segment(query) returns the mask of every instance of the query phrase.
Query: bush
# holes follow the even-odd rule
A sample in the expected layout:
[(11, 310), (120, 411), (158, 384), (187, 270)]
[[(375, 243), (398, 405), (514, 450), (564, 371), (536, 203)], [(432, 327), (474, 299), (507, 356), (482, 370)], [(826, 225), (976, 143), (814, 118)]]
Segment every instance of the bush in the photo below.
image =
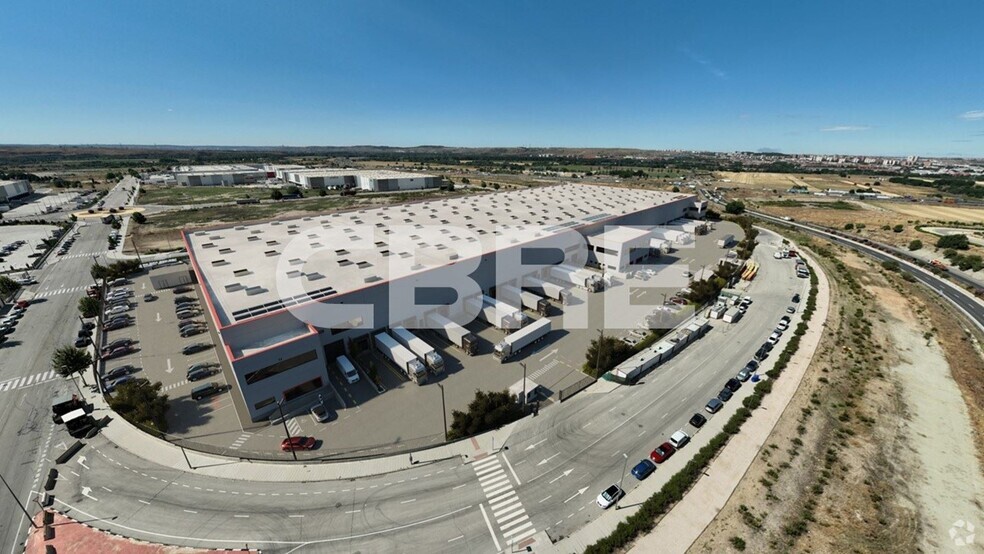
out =
[(474, 400), (469, 404), (467, 413), (456, 410), (452, 411), (452, 422), (449, 434), (449, 439), (463, 438), (498, 428), (522, 417), (523, 410), (518, 401), (516, 396), (505, 390), (500, 392), (494, 392), (476, 391)]
[(911, 251), (920, 250), (923, 246), (923, 245), (922, 241), (918, 239), (914, 239), (909, 243), (908, 248)]
[(7, 296), (15, 292), (20, 289), (20, 285), (18, 283), (6, 276), (0, 276), (0, 296)]
[(846, 230), (850, 230), (854, 229), (854, 224), (852, 223), (848, 223), (844, 225), (844, 229)]
[(744, 203), (738, 200), (732, 200), (727, 203), (725, 207), (725, 212), (729, 214), (738, 215), (742, 214), (745, 210), (745, 207)]
[(630, 357), (635, 353), (632, 347), (613, 336), (604, 336), (592, 340), (585, 354), (586, 360), (585, 368), (587, 373), (596, 378), (609, 371)]
[(899, 224), (898, 224), (894, 226), (892, 230), (896, 233), (900, 233), (902, 232), (904, 228), (903, 225)]
[(162, 383), (158, 382), (152, 384), (148, 381), (136, 380), (118, 385), (109, 401), (110, 407), (131, 423), (147, 431), (163, 434), (167, 432), (168, 428), (166, 414), (170, 407), (167, 395), (161, 395)]
[(899, 272), (900, 268), (899, 264), (893, 260), (886, 260), (881, 263), (882, 267), (887, 270), (892, 271)]
[(100, 304), (98, 300), (87, 296), (87, 297), (80, 298), (78, 305), (78, 309), (82, 316), (86, 318), (89, 318), (97, 316), (99, 312)]
[(136, 212), (131, 215), (131, 219), (138, 224), (143, 224), (147, 222), (147, 218), (144, 214), (139, 212)]
[(937, 242), (937, 247), (941, 248), (950, 249), (966, 250), (969, 249), (969, 241), (967, 236), (962, 234), (954, 234), (948, 235), (939, 238)]

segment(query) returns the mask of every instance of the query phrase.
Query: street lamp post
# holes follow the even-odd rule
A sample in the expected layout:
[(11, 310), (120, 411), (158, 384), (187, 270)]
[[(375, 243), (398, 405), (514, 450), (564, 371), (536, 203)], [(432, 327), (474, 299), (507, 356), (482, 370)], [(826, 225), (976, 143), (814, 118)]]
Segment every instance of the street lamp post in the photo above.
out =
[(37, 529), (39, 526), (35, 523), (32, 515), (27, 511), (25, 507), (20, 501), (3, 476), (0, 473), (0, 479), (3, 483), (6, 488), (25, 515), (30, 522), (33, 528)]
[(445, 395), (444, 386), (440, 383), (436, 383), (441, 392), (442, 402), (442, 414), (444, 425), (444, 439), (446, 443), (448, 440), (448, 432), (446, 412)]
[(298, 461), (297, 460), (296, 452), (292, 440), (289, 429), (287, 425), (283, 410), (283, 397), (277, 403), (281, 418), (285, 431), (287, 438), (290, 451), (293, 457), (294, 461)]
[(525, 409), (527, 403), (526, 392), (526, 384), (527, 366), (525, 362), (520, 362), (519, 366), (521, 366), (523, 370), (522, 391), (522, 403), (525, 411)]
[[(619, 485), (619, 489), (624, 497), (624, 489), (622, 488), (626, 471), (628, 457), (626, 453), (622, 453), (624, 459), (623, 464), (623, 469), (620, 480)], [(618, 510), (618, 506), (621, 499), (621, 495), (616, 501), (615, 509)]]

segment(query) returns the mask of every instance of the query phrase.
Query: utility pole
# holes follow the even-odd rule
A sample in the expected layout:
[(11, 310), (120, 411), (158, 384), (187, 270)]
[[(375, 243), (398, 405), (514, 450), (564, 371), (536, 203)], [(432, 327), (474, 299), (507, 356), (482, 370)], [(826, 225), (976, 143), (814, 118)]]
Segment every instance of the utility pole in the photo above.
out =
[(39, 527), (34, 521), (33, 516), (27, 511), (25, 507), (16, 496), (16, 495), (7, 482), (0, 473), (0, 479), (13, 498), (25, 515), (31, 524), (33, 528), (38, 529)]
[(522, 389), (523, 391), (522, 401), (524, 409), (525, 410), (526, 405), (527, 401), (526, 396), (526, 384), (527, 366), (525, 362), (520, 362), (520, 366), (522, 367), (523, 371)]
[[(620, 480), (619, 485), (619, 489), (624, 497), (624, 490), (622, 487), (624, 481), (624, 477), (626, 472), (627, 464), (628, 457), (626, 453), (622, 453), (624, 460), (623, 465), (623, 469)], [(618, 510), (618, 505), (621, 499), (621, 495), (616, 501), (615, 509)]]
[(294, 461), (297, 461), (296, 453), (286, 421), (283, 410), (283, 397), (278, 402), (278, 406), (281, 417), (282, 422), (284, 427), (287, 438), (290, 451), (293, 457)]
[(442, 403), (442, 415), (444, 423), (444, 439), (446, 443), (448, 440), (448, 432), (446, 412), (445, 396), (445, 392), (443, 384), (437, 382), (437, 385), (441, 391)]

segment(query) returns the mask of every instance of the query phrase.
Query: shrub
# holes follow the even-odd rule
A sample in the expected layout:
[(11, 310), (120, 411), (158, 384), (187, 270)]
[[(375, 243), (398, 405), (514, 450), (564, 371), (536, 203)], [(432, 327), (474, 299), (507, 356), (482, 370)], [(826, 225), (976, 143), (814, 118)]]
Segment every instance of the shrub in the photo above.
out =
[(937, 242), (937, 248), (953, 249), (966, 250), (969, 248), (969, 241), (967, 236), (962, 234), (954, 234), (948, 235), (939, 238)]
[(892, 230), (896, 233), (900, 233), (902, 232), (904, 228), (903, 225), (899, 224), (898, 224), (894, 226)]
[(732, 200), (727, 203), (725, 207), (725, 212), (729, 214), (738, 215), (742, 214), (745, 210), (745, 207), (744, 203), (738, 200)]
[(475, 397), (468, 407), (468, 411), (464, 412), (456, 410), (452, 412), (452, 422), (449, 434), (450, 439), (462, 438), (498, 428), (522, 417), (523, 411), (515, 395), (511, 394), (506, 390), (499, 392), (487, 392), (479, 390), (475, 392)]
[(918, 239), (914, 239), (909, 243), (908, 248), (911, 251), (920, 250), (923, 246), (923, 245), (922, 241)]

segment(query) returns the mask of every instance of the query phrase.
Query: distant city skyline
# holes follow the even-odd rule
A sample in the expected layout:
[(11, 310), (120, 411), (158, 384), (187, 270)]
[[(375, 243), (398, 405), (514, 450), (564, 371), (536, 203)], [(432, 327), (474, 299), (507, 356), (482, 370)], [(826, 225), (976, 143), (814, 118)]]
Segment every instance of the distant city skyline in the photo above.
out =
[(230, 3), (49, 2), (43, 10), (34, 3), (16, 0), (5, 5), (0, 47), (5, 59), (5, 85), (0, 93), (0, 144), (42, 144), (290, 146), (392, 146), (630, 148), (657, 150), (739, 151), (882, 156), (984, 157), (984, 39), (975, 27), (984, 17), (984, 4), (967, 0), (951, 1), (946, 9), (913, 0), (852, 2), (833, 0), (822, 5), (755, 1), (707, 5), (631, 2), (612, 7), (587, 2), (470, 4), (445, 1), (271, 4), (246, 1)]

